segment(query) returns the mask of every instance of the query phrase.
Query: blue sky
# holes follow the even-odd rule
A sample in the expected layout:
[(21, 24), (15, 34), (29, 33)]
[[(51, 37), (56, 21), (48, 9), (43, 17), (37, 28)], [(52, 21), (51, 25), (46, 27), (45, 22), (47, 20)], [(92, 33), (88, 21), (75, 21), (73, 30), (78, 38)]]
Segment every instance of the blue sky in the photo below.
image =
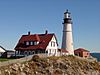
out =
[(92, 52), (100, 52), (100, 31), (100, 0), (0, 0), (0, 45), (7, 49), (14, 49), (14, 48), (21, 36), (21, 35), (26, 34), (27, 34), (28, 31), (31, 31), (32, 34), (40, 33), (44, 33), (46, 29), (47, 31), (48, 29), (49, 33), (55, 33), (57, 37), (59, 43), (59, 47), (61, 47), (62, 36), (63, 26), (62, 24), (63, 20), (63, 14), (66, 9), (67, 9), (71, 12), (71, 16), (73, 21), (73, 30), (74, 44), (74, 48), (81, 48), (79, 47), (85, 48), (91, 51)]

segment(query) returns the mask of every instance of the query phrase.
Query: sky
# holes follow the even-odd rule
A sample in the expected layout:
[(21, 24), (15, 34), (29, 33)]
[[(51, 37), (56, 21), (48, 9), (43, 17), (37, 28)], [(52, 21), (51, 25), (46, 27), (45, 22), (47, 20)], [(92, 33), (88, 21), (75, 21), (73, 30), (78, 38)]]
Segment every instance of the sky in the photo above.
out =
[(13, 50), (21, 36), (25, 34), (29, 31), (32, 33), (30, 34), (38, 34), (45, 33), (45, 30), (48, 30), (49, 33), (55, 33), (56, 36), (58, 40), (59, 46), (60, 49), (62, 41), (63, 21), (64, 13), (67, 8), (70, 11), (73, 23), (73, 33), (74, 45), (74, 49), (80, 48), (84, 48), (90, 51), (91, 52), (100, 52), (100, 0), (0, 0), (0, 45), (4, 47), (5, 49), (9, 50)]

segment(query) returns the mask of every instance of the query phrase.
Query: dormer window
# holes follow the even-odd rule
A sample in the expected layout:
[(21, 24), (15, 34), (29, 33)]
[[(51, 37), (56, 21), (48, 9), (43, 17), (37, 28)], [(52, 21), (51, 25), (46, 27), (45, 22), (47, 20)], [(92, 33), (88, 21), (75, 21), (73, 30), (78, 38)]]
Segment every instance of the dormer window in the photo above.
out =
[(37, 41), (37, 44), (39, 44), (39, 41)]
[(30, 45), (34, 45), (34, 42), (32, 41), (30, 41)]
[(29, 45), (29, 42), (27, 40), (26, 45)]
[(31, 45), (38, 45), (40, 43), (37, 41), (25, 41), (25, 45), (28, 45), (26, 46)]
[(51, 47), (55, 47), (55, 42), (51, 41)]
[(35, 41), (34, 44), (35, 45), (39, 44), (39, 42), (37, 41)]
[(37, 45), (37, 42), (35, 40), (34, 45)]

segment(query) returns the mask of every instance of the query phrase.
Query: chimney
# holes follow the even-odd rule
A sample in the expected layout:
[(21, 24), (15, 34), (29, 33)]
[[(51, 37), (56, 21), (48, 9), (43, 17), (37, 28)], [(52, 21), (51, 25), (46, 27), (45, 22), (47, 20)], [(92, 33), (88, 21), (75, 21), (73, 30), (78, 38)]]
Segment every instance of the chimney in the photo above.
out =
[(48, 34), (48, 30), (47, 31), (46, 29), (45, 34)]
[(30, 35), (30, 31), (29, 30), (28, 35)]

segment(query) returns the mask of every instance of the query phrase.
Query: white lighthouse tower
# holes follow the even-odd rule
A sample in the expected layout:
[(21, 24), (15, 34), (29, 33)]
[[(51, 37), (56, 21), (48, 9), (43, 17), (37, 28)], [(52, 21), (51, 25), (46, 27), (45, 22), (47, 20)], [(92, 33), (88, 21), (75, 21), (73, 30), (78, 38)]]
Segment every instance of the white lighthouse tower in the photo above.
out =
[(62, 44), (62, 49), (67, 50), (69, 54), (70, 55), (74, 55), (73, 42), (72, 29), (72, 21), (70, 16), (70, 12), (67, 10), (64, 14), (64, 18), (63, 21), (64, 19), (63, 26), (63, 31)]

